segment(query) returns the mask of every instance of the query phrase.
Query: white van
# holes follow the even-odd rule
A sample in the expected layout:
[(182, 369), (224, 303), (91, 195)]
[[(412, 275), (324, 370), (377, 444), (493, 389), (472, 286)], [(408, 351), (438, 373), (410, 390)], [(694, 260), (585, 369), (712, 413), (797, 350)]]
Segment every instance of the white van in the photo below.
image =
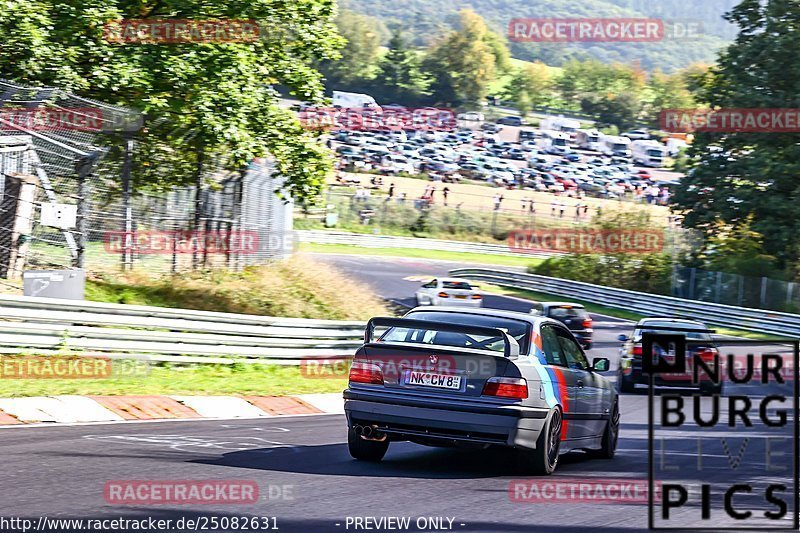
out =
[(655, 167), (663, 167), (667, 153), (667, 148), (656, 140), (636, 140), (631, 143), (634, 164), (640, 164), (644, 166)]
[(601, 133), (596, 130), (578, 130), (575, 139), (575, 144), (580, 148), (586, 150), (598, 152), (602, 151)]
[(601, 137), (602, 147), (602, 151), (605, 155), (614, 156), (619, 156), (629, 158), (632, 154), (630, 148), (631, 140), (626, 137), (605, 135)]

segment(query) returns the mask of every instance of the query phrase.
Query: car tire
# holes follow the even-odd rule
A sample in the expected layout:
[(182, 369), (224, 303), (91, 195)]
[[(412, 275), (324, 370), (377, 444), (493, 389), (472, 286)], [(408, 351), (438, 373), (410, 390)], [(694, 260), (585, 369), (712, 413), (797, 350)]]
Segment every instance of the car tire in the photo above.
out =
[(601, 448), (598, 450), (592, 450), (590, 453), (591, 456), (599, 459), (613, 459), (617, 446), (619, 435), (619, 425), (620, 421), (619, 404), (618, 400), (616, 400), (612, 409), (611, 415), (604, 431), (601, 443)]
[(621, 373), (618, 374), (617, 385), (618, 391), (622, 393), (635, 393), (635, 385), (632, 380), (628, 379)]
[(348, 427), (348, 449), (351, 456), (355, 459), (368, 462), (380, 462), (383, 458), (388, 449), (389, 443), (388, 439), (383, 441), (374, 441), (364, 439), (357, 435), (352, 427)]
[(558, 463), (561, 439), (562, 417), (560, 409), (555, 409), (551, 413), (541, 431), (536, 444), (536, 448), (532, 450), (518, 450), (517, 457), (517, 465), (523, 474), (544, 475), (551, 475), (555, 470)]

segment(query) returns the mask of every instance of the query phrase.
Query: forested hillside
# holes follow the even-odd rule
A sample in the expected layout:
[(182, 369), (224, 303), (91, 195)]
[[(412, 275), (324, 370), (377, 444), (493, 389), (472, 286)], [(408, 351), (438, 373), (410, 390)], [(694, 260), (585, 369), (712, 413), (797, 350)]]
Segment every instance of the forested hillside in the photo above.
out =
[(506, 35), (509, 21), (514, 18), (638, 17), (653, 17), (671, 21), (698, 21), (702, 23), (702, 33), (691, 40), (669, 40), (653, 43), (575, 43), (565, 44), (509, 43), (513, 57), (526, 60), (538, 60), (550, 65), (559, 66), (571, 59), (597, 59), (605, 63), (618, 62), (628, 63), (637, 62), (647, 70), (658, 68), (669, 72), (698, 62), (713, 63), (720, 48), (730, 42), (735, 34), (734, 27), (722, 18), (739, 0), (704, 0), (693, 3), (682, 0), (568, 0), (421, 0), (405, 0), (401, 2), (387, 2), (383, 0), (343, 0), (343, 6), (354, 11), (379, 18), (388, 26), (399, 25), (413, 37), (412, 45), (427, 46), (457, 25), (459, 9), (471, 8), (481, 15), (495, 31)]

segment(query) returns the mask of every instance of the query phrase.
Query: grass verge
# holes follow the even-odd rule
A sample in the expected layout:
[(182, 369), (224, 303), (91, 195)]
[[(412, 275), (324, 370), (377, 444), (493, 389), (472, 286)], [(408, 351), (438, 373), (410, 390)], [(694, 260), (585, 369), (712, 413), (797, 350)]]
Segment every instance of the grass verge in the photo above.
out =
[[(139, 372), (135, 375), (101, 379), (0, 379), (0, 397), (19, 397), (65, 395), (279, 395), (310, 393), (340, 393), (347, 385), (347, 375), (322, 378), (311, 378), (303, 375), (300, 368), (280, 365), (245, 364), (220, 365), (216, 364), (181, 366), (155, 362), (148, 372)], [(5, 362), (14, 359), (3, 356)]]
[(126, 273), (109, 273), (94, 275), (86, 283), (86, 299), (94, 301), (250, 314), (299, 318), (351, 320), (364, 320), (387, 312), (384, 303), (364, 286), (351, 280), (328, 265), (319, 263), (308, 257), (295, 256), (288, 260), (245, 269), (239, 272), (220, 269), (181, 273), (177, 275), (159, 275), (140, 270)]
[(421, 249), (399, 248), (375, 248), (357, 247), (350, 245), (331, 244), (301, 243), (298, 251), (305, 252), (329, 253), (377, 256), (393, 256), (411, 258), (420, 258), (468, 263), (478, 263), (504, 266), (525, 267), (538, 264), (543, 260), (536, 258), (532, 258), (461, 252), (455, 252)]

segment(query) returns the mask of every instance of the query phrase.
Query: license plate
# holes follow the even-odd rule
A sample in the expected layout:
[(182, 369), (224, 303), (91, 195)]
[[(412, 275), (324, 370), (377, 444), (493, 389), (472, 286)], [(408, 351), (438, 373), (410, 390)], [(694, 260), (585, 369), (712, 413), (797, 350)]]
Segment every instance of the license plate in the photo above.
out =
[(456, 295), (455, 298), (458, 299), (465, 299), (468, 297), (465, 295)]
[(406, 384), (449, 389), (460, 389), (462, 376), (456, 375), (441, 374), (425, 372), (409, 371), (406, 377)]

